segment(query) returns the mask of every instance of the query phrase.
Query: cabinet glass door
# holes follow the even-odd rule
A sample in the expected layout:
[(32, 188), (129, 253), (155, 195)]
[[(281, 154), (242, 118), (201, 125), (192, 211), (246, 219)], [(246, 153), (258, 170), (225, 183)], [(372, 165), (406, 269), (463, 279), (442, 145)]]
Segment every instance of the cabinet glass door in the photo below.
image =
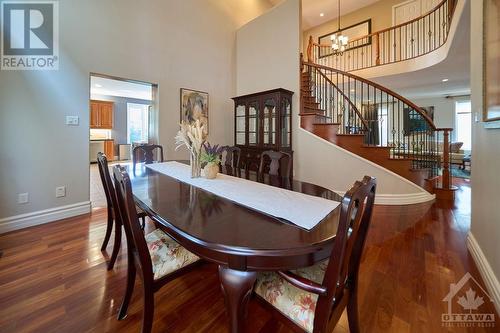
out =
[(255, 102), (250, 102), (248, 108), (248, 144), (251, 145), (255, 145), (255, 146), (259, 144), (258, 132), (259, 130), (259, 104), (256, 100)]
[(235, 112), (236, 122), (235, 127), (236, 125), (236, 136), (235, 140), (237, 145), (245, 145), (246, 143), (246, 106), (243, 104), (239, 104), (241, 105), (237, 105)]
[(290, 125), (291, 121), (291, 103), (289, 99), (287, 98), (283, 98), (282, 102), (281, 113), (281, 119), (282, 117), (281, 126), (281, 146), (284, 147), (290, 147), (291, 139), (291, 129)]
[(276, 104), (275, 99), (271, 98), (267, 98), (269, 99), (265, 99), (263, 113), (263, 118), (264, 122), (263, 127), (263, 141), (264, 145), (276, 145)]

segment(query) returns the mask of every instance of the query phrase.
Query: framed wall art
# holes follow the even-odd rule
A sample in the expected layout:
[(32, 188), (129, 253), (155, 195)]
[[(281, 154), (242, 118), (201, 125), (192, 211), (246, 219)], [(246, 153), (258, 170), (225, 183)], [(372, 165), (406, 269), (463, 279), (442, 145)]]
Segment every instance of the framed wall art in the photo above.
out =
[[(371, 19), (369, 19), (358, 23), (327, 34), (323, 35), (318, 38), (318, 43), (321, 45), (327, 45), (331, 44), (331, 40), (330, 35), (342, 33), (342, 35), (347, 36), (350, 42), (358, 38), (369, 35), (371, 32)], [(345, 50), (353, 49), (371, 44), (371, 37), (369, 37), (362, 40), (367, 40), (363, 43), (357, 43), (353, 46), (348, 44), (348, 48)], [(330, 56), (333, 53), (331, 51), (320, 49), (320, 57)]]
[(207, 125), (207, 129), (208, 131), (209, 108), (209, 94), (205, 92), (183, 88), (180, 88), (180, 120), (183, 121), (192, 122), (199, 119)]

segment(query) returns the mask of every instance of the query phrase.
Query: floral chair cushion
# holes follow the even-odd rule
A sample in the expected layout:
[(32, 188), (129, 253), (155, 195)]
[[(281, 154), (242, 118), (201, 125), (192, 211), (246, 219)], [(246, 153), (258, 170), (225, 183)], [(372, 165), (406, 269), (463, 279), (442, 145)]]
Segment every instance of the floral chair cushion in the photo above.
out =
[(146, 241), (150, 254), (153, 267), (154, 279), (158, 279), (179, 269), (197, 261), (200, 258), (187, 250), (176, 242), (165, 233), (159, 229), (157, 229), (145, 236)]
[[(318, 296), (293, 286), (276, 273), (272, 272), (259, 273), (254, 290), (260, 296), (303, 329), (309, 332), (313, 332), (314, 317)], [(322, 283), (326, 268), (328, 264), (328, 259), (315, 265), (293, 271), (293, 273), (318, 283)]]

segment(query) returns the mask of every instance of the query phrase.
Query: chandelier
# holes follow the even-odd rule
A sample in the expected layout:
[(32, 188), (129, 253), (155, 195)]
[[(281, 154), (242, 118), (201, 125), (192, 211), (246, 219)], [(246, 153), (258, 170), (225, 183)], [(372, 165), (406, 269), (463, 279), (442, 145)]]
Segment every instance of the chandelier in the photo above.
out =
[(337, 33), (332, 34), (331, 37), (332, 45), (331, 45), (333, 52), (334, 55), (342, 55), (342, 54), (345, 50), (348, 43), (348, 37), (341, 34), (341, 19), (340, 4), (340, 0), (338, 0), (338, 14), (339, 12), (338, 21), (338, 28)]

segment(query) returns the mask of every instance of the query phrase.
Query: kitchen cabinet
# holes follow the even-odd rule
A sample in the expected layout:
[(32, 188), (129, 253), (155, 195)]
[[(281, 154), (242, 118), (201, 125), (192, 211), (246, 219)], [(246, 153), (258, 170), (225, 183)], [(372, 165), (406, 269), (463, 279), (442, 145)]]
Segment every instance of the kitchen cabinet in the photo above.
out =
[(114, 140), (107, 140), (105, 141), (104, 142), (104, 153), (109, 161), (112, 161), (114, 158)]
[(113, 129), (113, 112), (114, 104), (113, 102), (96, 100), (90, 100), (90, 128), (97, 129)]

